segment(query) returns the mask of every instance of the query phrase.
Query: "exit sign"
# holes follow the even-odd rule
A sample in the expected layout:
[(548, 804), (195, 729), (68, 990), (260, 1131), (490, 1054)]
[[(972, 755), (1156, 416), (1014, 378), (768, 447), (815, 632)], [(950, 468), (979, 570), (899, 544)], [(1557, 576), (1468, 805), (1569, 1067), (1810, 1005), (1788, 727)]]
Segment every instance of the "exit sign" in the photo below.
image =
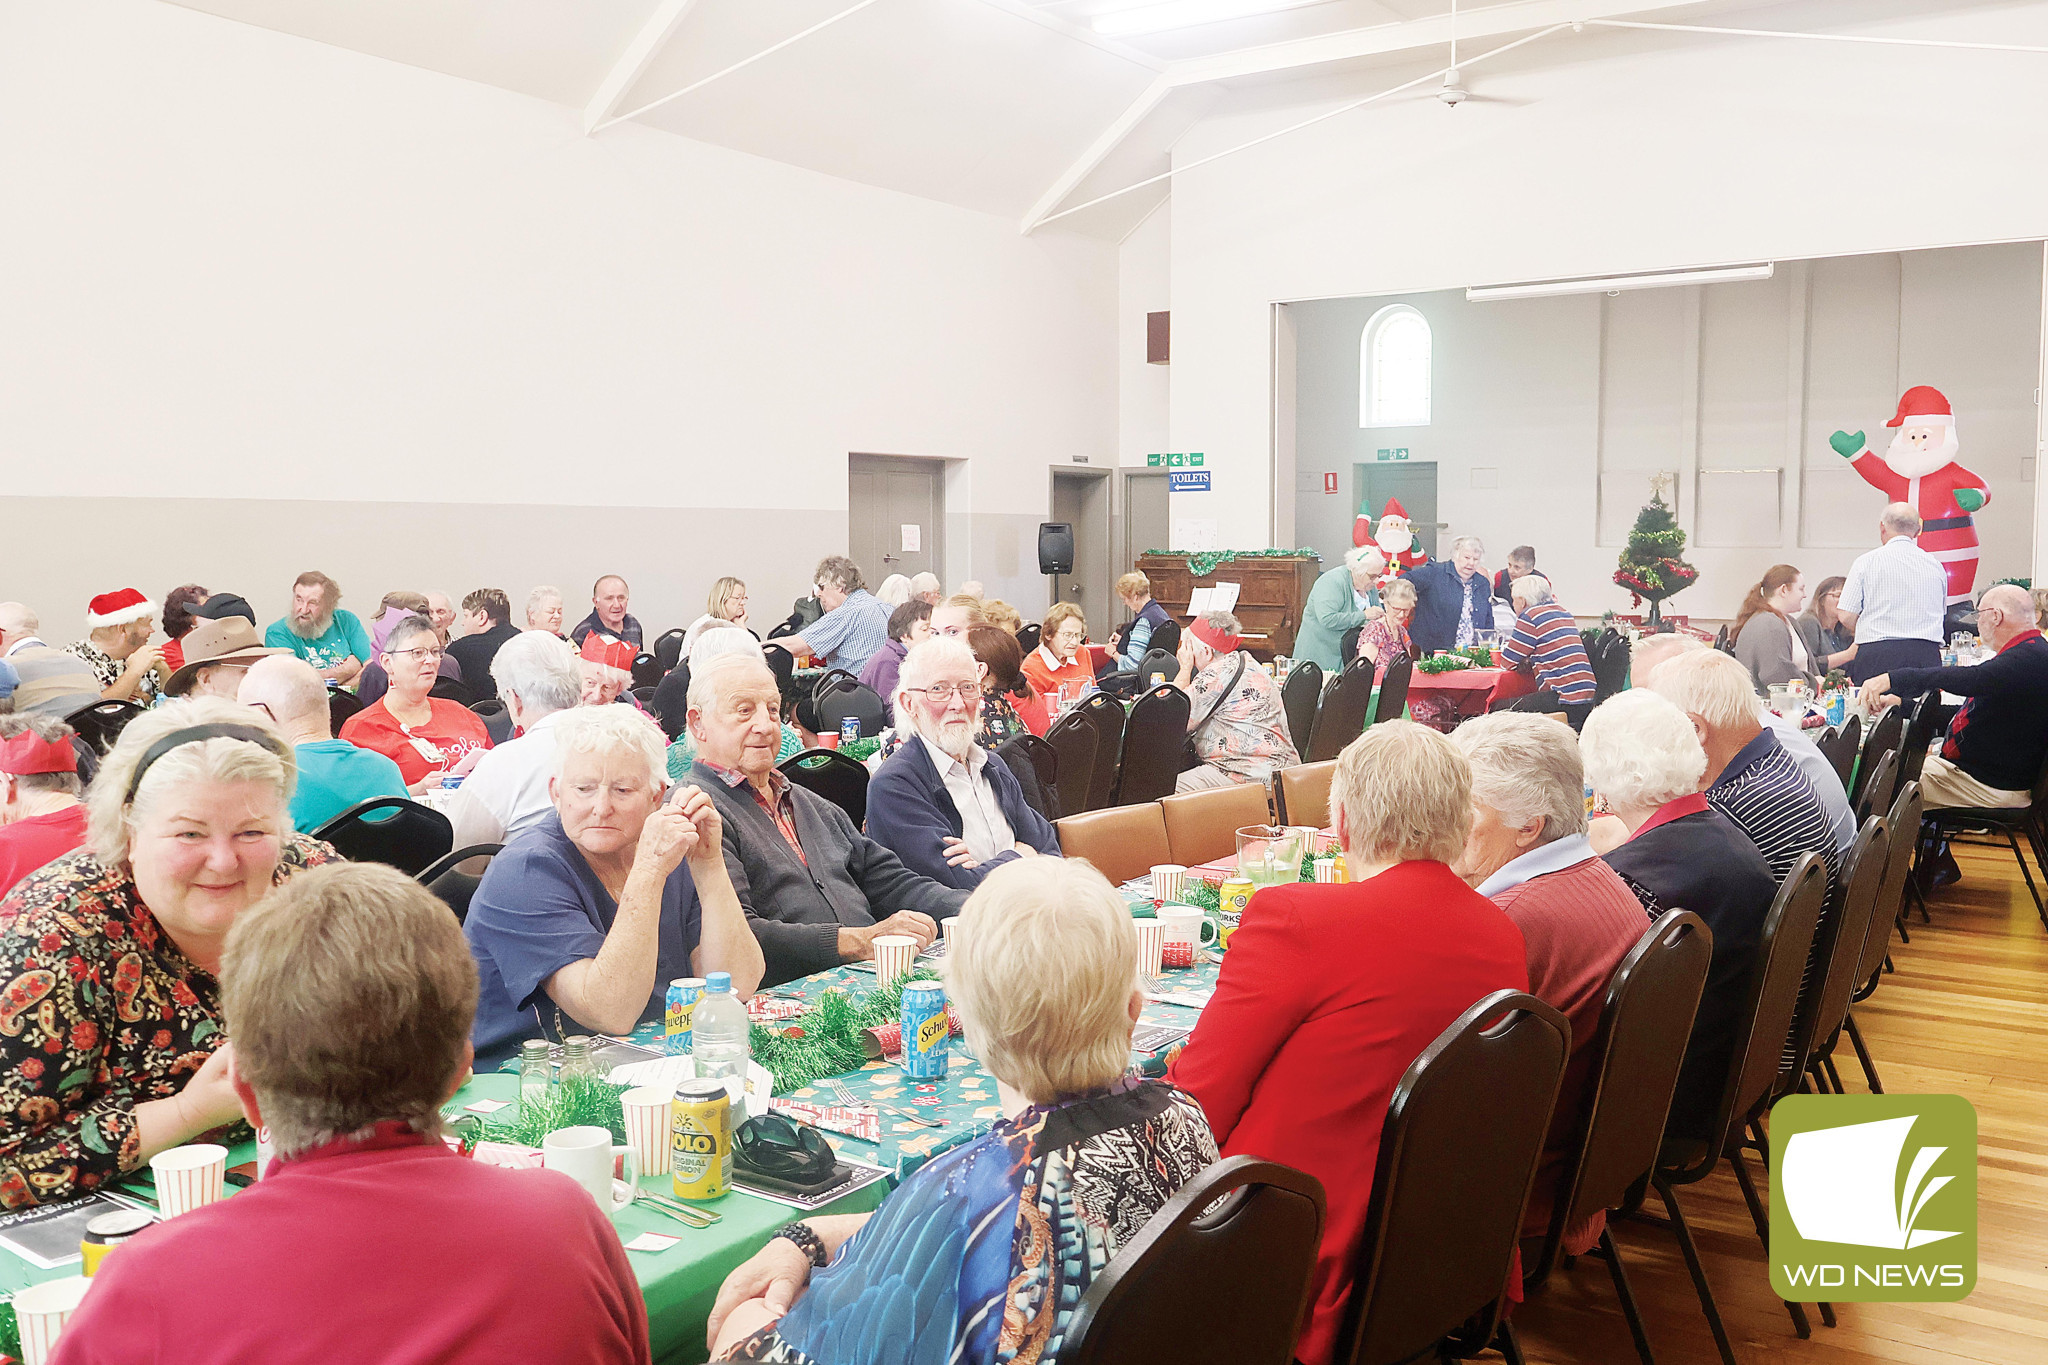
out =
[(1376, 457), (1378, 462), (1405, 461), (1409, 460), (1409, 447), (1396, 447), (1394, 448), (1378, 448)]
[(1189, 452), (1187, 453), (1147, 453), (1146, 462), (1148, 467), (1164, 467), (1176, 469), (1193, 468), (1204, 468), (1206, 455), (1202, 452)]

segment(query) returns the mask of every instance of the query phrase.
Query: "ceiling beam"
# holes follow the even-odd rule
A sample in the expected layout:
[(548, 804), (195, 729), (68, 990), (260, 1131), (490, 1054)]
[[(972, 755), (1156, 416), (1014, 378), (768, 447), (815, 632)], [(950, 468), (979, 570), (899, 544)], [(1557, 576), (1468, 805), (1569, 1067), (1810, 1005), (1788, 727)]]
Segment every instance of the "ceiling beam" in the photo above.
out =
[(698, 0), (661, 0), (611, 68), (585, 107), (582, 129), (587, 136), (615, 112), (619, 104), (645, 73), (683, 20), (696, 4)]
[(1163, 71), (1167, 65), (1165, 61), (1097, 33), (1090, 26), (1055, 14), (1031, 4), (1029, 0), (980, 0), (986, 5), (1091, 46), (1151, 71)]
[(1032, 207), (1020, 225), (1020, 232), (1028, 234), (1058, 208), (1060, 203), (1089, 175), (1093, 173), (1123, 142), (1176, 88), (1164, 75), (1153, 81), (1119, 117), (1103, 130), (1075, 162), (1070, 165)]

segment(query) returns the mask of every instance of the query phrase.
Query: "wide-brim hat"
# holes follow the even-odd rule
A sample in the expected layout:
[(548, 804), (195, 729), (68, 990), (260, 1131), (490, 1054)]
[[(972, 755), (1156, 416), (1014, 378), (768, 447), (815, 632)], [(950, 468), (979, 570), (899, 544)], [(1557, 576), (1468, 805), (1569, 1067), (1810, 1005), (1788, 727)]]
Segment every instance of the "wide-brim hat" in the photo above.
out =
[(241, 616), (233, 615), (220, 620), (199, 620), (183, 639), (184, 664), (169, 676), (163, 690), (169, 696), (181, 696), (195, 683), (199, 668), (220, 663), (252, 663), (263, 657), (293, 653), (287, 649), (264, 646), (253, 625)]
[(14, 713), (62, 720), (81, 709), (97, 704), (101, 699), (102, 687), (93, 671), (76, 654), (44, 647), (19, 650), (10, 661), (21, 679), (13, 694)]

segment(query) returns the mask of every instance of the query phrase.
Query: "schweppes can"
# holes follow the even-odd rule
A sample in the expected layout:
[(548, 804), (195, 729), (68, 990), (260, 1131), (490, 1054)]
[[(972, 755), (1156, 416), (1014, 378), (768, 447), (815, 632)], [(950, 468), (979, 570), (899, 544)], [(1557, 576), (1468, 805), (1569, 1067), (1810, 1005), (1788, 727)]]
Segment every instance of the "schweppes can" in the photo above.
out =
[(670, 982), (665, 999), (665, 1050), (668, 1056), (690, 1055), (692, 1051), (694, 1007), (705, 993), (706, 981), (700, 978), (680, 978)]
[(730, 1188), (732, 1160), (731, 1104), (723, 1081), (707, 1077), (681, 1082), (671, 1106), (671, 1164), (674, 1195), (683, 1200), (708, 1201), (724, 1196)]
[(942, 1079), (948, 1072), (950, 1026), (945, 1007), (944, 988), (941, 982), (921, 980), (906, 984), (902, 993), (900, 1021), (902, 1044), (902, 1069), (905, 1075), (917, 1079)]

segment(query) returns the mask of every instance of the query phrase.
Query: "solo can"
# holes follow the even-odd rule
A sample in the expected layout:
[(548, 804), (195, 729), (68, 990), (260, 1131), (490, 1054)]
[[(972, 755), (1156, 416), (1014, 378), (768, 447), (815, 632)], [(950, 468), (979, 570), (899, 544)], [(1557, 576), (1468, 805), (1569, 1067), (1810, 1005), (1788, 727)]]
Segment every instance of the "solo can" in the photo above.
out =
[(693, 1040), (693, 1016), (695, 1005), (703, 997), (707, 982), (700, 978), (682, 978), (670, 981), (665, 1000), (665, 1052), (671, 1056), (691, 1055)]
[(942, 1079), (948, 1075), (950, 1026), (946, 1011), (943, 984), (936, 981), (914, 981), (905, 986), (902, 993), (900, 1024), (902, 1040), (902, 1070), (906, 1076), (918, 1079)]
[(731, 1100), (722, 1080), (708, 1078), (687, 1080), (679, 1086), (671, 1108), (671, 1155), (673, 1190), (677, 1198), (693, 1201), (715, 1200), (729, 1192), (732, 1164)]

